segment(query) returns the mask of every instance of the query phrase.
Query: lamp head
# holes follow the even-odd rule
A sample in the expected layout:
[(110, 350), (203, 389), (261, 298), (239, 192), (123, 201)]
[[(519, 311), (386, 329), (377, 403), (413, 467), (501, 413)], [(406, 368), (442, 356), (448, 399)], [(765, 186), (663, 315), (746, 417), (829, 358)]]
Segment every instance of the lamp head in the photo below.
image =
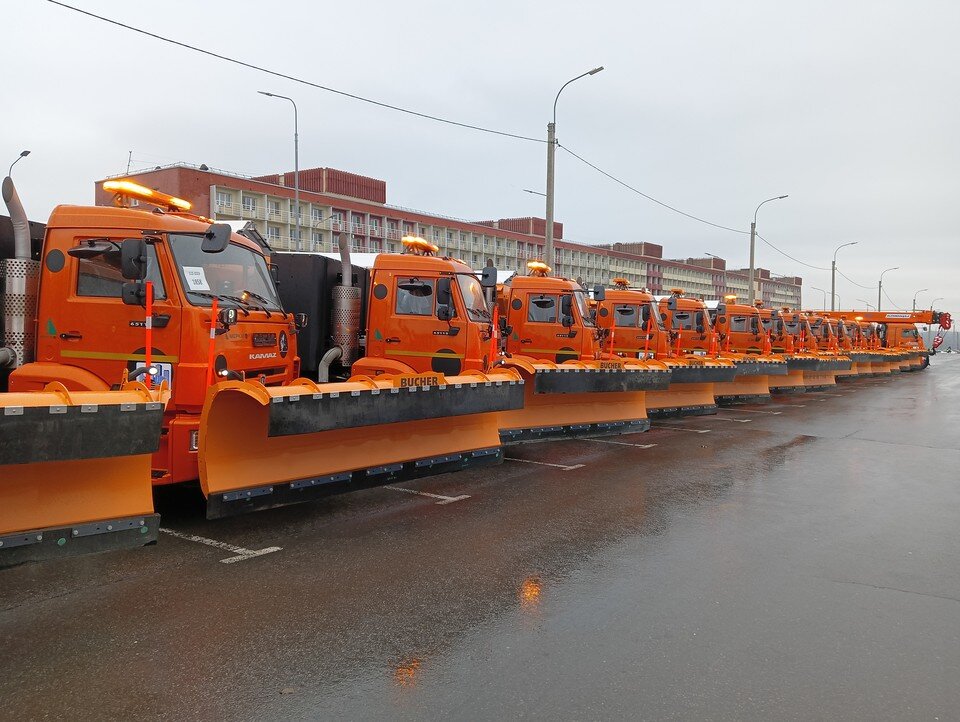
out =
[(595, 68), (588, 72), (589, 75), (594, 75), (604, 70), (604, 66), (600, 66)]

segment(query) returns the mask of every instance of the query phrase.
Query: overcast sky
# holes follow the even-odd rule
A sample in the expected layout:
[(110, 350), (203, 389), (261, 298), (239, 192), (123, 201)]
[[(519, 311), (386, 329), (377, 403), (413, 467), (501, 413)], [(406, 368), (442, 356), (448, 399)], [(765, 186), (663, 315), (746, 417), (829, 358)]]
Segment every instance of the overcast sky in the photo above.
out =
[[(642, 191), (697, 216), (746, 230), (758, 202), (775, 195), (791, 195), (760, 209), (758, 232), (798, 260), (828, 269), (834, 248), (847, 240), (859, 245), (839, 251), (838, 266), (866, 290), (838, 277), (837, 291), (845, 308), (859, 298), (876, 303), (878, 273), (892, 266), (883, 283), (896, 305), (908, 308), (917, 289), (921, 306), (942, 295), (937, 307), (960, 315), (958, 244), (960, 205), (960, 2), (916, 1), (566, 2), (258, 2), (232, 1), (142, 3), (107, 0), (72, 0), (84, 9), (286, 74), (434, 115), (542, 139), (555, 93), (566, 80), (599, 64), (607, 69), (567, 87), (558, 107), (559, 142)], [(136, 169), (183, 160), (252, 175), (293, 169), (290, 104), (256, 95), (262, 89), (295, 97), (300, 109), (301, 167), (334, 167), (387, 180), (388, 203), (469, 219), (543, 215), (543, 198), (522, 191), (545, 185), (545, 144), (490, 135), (404, 115), (234, 65), (93, 20), (40, 0), (5, 4), (0, 62), (6, 101), (0, 119), (0, 160), (6, 165), (25, 147), (34, 152), (14, 170), (30, 218), (42, 221), (56, 203), (91, 203), (94, 179), (124, 171), (130, 149)], [(562, 151), (558, 153), (556, 218), (564, 223), (566, 238), (588, 242), (649, 241), (663, 244), (668, 258), (715, 253), (745, 267), (749, 237), (713, 228), (666, 210), (613, 183)], [(804, 278), (806, 303), (819, 306), (831, 274), (795, 263), (758, 241), (757, 265)]]

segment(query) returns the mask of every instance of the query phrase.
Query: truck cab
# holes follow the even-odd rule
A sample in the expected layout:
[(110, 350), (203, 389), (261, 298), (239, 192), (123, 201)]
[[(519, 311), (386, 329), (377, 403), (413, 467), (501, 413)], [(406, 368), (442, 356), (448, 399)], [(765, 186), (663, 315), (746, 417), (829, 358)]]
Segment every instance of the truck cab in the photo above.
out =
[(598, 329), (590, 311), (588, 292), (572, 280), (544, 275), (515, 276), (502, 286), (498, 295), (500, 311), (511, 331), (506, 338), (506, 352), (512, 355), (523, 355), (559, 363), (576, 360), (590, 361), (605, 358), (598, 343)]
[(596, 323), (608, 340), (602, 344), (604, 349), (615, 354), (630, 358), (665, 358), (670, 356), (666, 330), (657, 304), (652, 294), (645, 291), (627, 288), (625, 282), (613, 288), (604, 290), (603, 299), (597, 301)]
[(671, 337), (671, 347), (677, 343), (683, 350), (697, 354), (706, 354), (710, 352), (713, 340), (713, 332), (707, 308), (702, 300), (684, 296), (682, 289), (673, 289), (672, 294), (659, 300), (659, 309)]
[(496, 359), (491, 357), (492, 319), (480, 281), (472, 269), (457, 259), (409, 253), (377, 255), (371, 271), (365, 356), (353, 363), (352, 373), (373, 376), (382, 374), (439, 372), (448, 375), (457, 375), (469, 371), (488, 371)]
[(760, 354), (764, 352), (767, 331), (764, 327), (759, 309), (754, 306), (729, 302), (720, 302), (711, 314), (714, 329), (720, 336), (720, 342), (721, 348), (749, 354)]
[[(150, 363), (156, 373), (153, 382), (166, 381), (171, 391), (159, 450), (154, 457), (154, 483), (171, 483), (197, 478), (198, 426), (210, 379), (239, 378), (256, 379), (267, 385), (288, 383), (299, 374), (294, 319), (282, 309), (263, 249), (256, 243), (221, 226), (214, 234), (210, 220), (175, 209), (151, 211), (122, 207), (57, 206), (49, 218), (42, 247), (35, 361), (19, 367), (10, 376), (11, 391), (36, 391), (52, 381), (62, 382), (69, 390), (109, 390)], [(150, 324), (146, 315), (147, 287), (152, 291)], [(210, 251), (212, 235), (218, 235), (220, 247)], [(147, 354), (148, 331), (153, 338)], [(211, 347), (211, 325), (216, 332)]]

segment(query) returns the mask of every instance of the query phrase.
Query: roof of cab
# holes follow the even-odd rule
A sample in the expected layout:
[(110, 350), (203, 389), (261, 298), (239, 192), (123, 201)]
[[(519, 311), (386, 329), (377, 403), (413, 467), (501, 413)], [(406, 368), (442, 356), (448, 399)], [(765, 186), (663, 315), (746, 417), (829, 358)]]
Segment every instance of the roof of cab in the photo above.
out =
[(584, 290), (574, 280), (551, 276), (526, 276), (516, 275), (511, 278), (509, 284), (512, 288), (526, 290), (555, 291)]
[[(155, 231), (194, 234), (201, 234), (206, 232), (212, 222), (193, 215), (170, 212), (157, 212), (138, 209), (112, 206), (88, 206), (58, 205), (52, 211), (47, 225), (47, 229), (89, 229), (96, 232), (102, 232), (104, 228), (113, 231), (140, 231), (151, 230)], [(231, 242), (248, 247), (260, 253), (260, 247), (248, 238), (232, 233)]]

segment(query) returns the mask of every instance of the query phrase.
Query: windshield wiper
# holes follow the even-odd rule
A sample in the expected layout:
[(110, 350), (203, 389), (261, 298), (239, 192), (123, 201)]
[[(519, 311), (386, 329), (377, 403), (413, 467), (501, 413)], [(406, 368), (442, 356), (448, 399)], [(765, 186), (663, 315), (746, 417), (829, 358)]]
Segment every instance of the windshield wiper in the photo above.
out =
[(208, 292), (191, 290), (189, 293), (203, 297), (214, 299), (219, 301), (226, 300), (234, 301), (245, 315), (245, 316), (249, 316), (249, 311), (247, 307), (253, 307), (253, 306), (245, 302), (241, 298), (225, 294), (216, 294)]
[(271, 314), (267, 307), (272, 301), (255, 292), (251, 291), (247, 289), (243, 289), (242, 294), (251, 296), (261, 301), (262, 303), (261, 309), (266, 313), (268, 319), (271, 317)]

